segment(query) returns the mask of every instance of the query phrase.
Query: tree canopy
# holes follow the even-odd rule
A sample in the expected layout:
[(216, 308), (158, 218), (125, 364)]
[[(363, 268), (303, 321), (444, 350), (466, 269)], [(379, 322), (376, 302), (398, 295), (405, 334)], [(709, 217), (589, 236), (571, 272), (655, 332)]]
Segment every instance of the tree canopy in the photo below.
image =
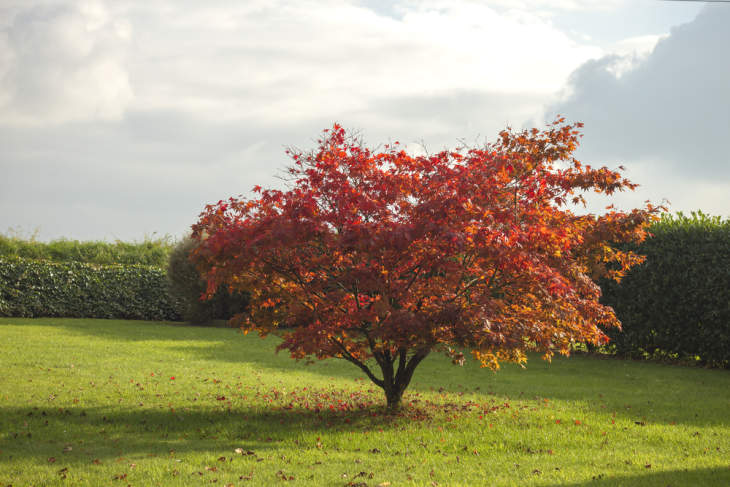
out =
[(254, 188), (256, 199), (232, 198), (207, 206), (192, 231), (199, 243), (193, 257), (207, 278), (209, 296), (220, 286), (250, 291), (251, 309), (231, 321), (246, 332), (277, 333), (283, 338), (277, 349), (289, 351), (292, 357), (340, 358), (354, 364), (385, 392), (389, 409), (396, 410), (418, 364), (432, 351), (444, 352), (461, 364), (467, 351), (484, 366), (496, 369), (501, 361), (524, 362), (528, 351), (541, 351), (548, 360), (554, 353), (569, 354), (574, 341), (602, 343), (608, 339), (601, 329), (620, 325), (612, 309), (601, 304), (597, 278), (619, 278), (643, 258), (616, 245), (624, 241), (640, 242), (647, 236), (645, 229), (661, 209), (650, 205), (625, 212), (609, 207), (602, 215), (574, 213), (588, 191), (609, 195), (636, 187), (618, 171), (584, 165), (574, 157), (583, 124), (568, 124), (560, 118), (543, 130), (502, 131), (495, 143), (418, 156), (407, 153), (398, 142), (373, 150), (338, 125), (324, 132), (314, 151), (289, 150), (288, 190)]

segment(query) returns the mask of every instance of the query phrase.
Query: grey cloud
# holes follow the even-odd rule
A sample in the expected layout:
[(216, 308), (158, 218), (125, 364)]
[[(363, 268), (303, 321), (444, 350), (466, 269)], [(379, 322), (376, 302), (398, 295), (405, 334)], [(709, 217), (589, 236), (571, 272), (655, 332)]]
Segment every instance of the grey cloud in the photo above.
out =
[(166, 110), (128, 112), (123, 120), (110, 122), (80, 122), (41, 127), (1, 127), (0, 141), (3, 151), (0, 155), (0, 231), (19, 226), (30, 232), (39, 225), (41, 239), (64, 237), (85, 239), (108, 238), (137, 239), (154, 232), (179, 236), (186, 231), (206, 204), (240, 194), (247, 195), (254, 185), (281, 187), (283, 183), (275, 178), (290, 162), (284, 152), (286, 145), (306, 150), (314, 147), (320, 132), (337, 121), (350, 130), (359, 130), (368, 144), (375, 145), (397, 139), (406, 144), (426, 139), (430, 150), (456, 146), (459, 138), (479, 135), (492, 137), (511, 120), (522, 120), (538, 100), (525, 96), (466, 92), (443, 95), (377, 99), (367, 111), (323, 114), (304, 122), (271, 124), (259, 121), (212, 122), (198, 119), (186, 113)]
[(653, 52), (633, 69), (618, 78), (608, 71), (621, 59), (610, 56), (586, 63), (573, 73), (570, 82), (570, 94), (565, 100), (549, 108), (548, 113), (561, 113), (569, 119), (582, 121), (586, 123), (583, 153), (593, 159), (616, 160), (630, 164), (637, 161), (653, 166), (657, 178), (670, 178), (679, 173), (683, 178), (730, 181), (730, 151), (727, 146), (730, 133), (730, 59), (726, 48), (730, 45), (730, 9), (727, 5), (707, 6), (694, 21), (674, 28), (669, 36), (659, 42)]
[(265, 178), (285, 160), (282, 147), (271, 148), (265, 133), (246, 126), (210, 126), (174, 113), (137, 116), (123, 122), (107, 123), (80, 123), (30, 129), (5, 127), (0, 132), (0, 144), (4, 149), (0, 159), (0, 231), (17, 225), (29, 230), (39, 225), (42, 238), (68, 237), (89, 239), (98, 238), (134, 239), (153, 232), (181, 235), (193, 222), (205, 204), (249, 191), (253, 185)]
[(453, 147), (457, 141), (455, 137), (479, 136), (494, 140), (499, 132), (507, 126), (522, 128), (518, 124), (533, 114), (545, 97), (530, 93), (497, 93), (470, 91), (459, 91), (450, 93), (428, 96), (424, 95), (377, 100), (372, 110), (383, 115), (385, 119), (394, 119), (400, 127), (408, 127), (413, 136), (425, 137), (432, 141)]

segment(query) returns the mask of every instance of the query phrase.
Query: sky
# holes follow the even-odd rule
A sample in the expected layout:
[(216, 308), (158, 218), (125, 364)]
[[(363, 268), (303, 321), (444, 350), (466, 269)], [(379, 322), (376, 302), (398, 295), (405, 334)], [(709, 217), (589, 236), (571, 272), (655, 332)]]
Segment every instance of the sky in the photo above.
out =
[[(253, 186), (282, 187), (277, 175), (289, 164), (285, 148), (313, 149), (319, 133), (336, 122), (358, 133), (373, 147), (397, 139), (414, 153), (494, 140), (501, 129), (542, 127), (558, 114), (586, 124), (578, 158), (593, 166), (626, 167), (626, 175), (641, 188), (613, 199), (623, 210), (667, 200), (672, 211), (700, 211), (730, 217), (730, 4), (644, 0), (337, 0), (300, 1), (96, 0), (62, 1), (0, 0), (0, 232), (41, 239), (132, 240), (185, 235), (206, 204), (233, 196), (251, 196)], [(593, 199), (588, 211), (600, 211), (608, 202)]]

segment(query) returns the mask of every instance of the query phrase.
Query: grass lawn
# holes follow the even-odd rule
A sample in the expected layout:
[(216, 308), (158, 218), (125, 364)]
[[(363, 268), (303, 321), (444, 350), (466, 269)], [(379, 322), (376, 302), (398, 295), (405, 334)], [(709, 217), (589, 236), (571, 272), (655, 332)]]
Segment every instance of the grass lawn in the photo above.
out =
[(431, 356), (419, 367), (404, 402), (409, 405), (399, 418), (382, 417), (383, 393), (365, 380), (354, 366), (334, 359), (307, 366), (272, 352), (277, 339), (263, 339), (228, 329), (133, 321), (0, 318), (0, 486), (55, 485), (121, 486), (188, 485), (439, 486), (565, 485), (574, 486), (730, 486), (730, 372), (588, 357), (555, 360), (549, 365), (534, 356), (525, 369), (507, 365), (496, 374), (469, 363), (463, 368), (452, 366), (445, 357)]

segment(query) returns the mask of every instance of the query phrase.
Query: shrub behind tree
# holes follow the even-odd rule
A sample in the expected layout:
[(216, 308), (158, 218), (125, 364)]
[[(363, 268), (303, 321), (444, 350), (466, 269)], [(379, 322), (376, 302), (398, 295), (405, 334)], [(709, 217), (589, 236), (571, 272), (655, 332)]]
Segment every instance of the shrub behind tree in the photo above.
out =
[(227, 289), (221, 288), (208, 300), (201, 300), (206, 290), (206, 283), (189, 257), (197, 243), (190, 237), (186, 237), (176, 244), (170, 253), (167, 267), (168, 289), (176, 310), (184, 321), (199, 324), (205, 324), (217, 319), (228, 319), (238, 313), (244, 312), (248, 305), (249, 296), (247, 290), (237, 290), (231, 293)]

